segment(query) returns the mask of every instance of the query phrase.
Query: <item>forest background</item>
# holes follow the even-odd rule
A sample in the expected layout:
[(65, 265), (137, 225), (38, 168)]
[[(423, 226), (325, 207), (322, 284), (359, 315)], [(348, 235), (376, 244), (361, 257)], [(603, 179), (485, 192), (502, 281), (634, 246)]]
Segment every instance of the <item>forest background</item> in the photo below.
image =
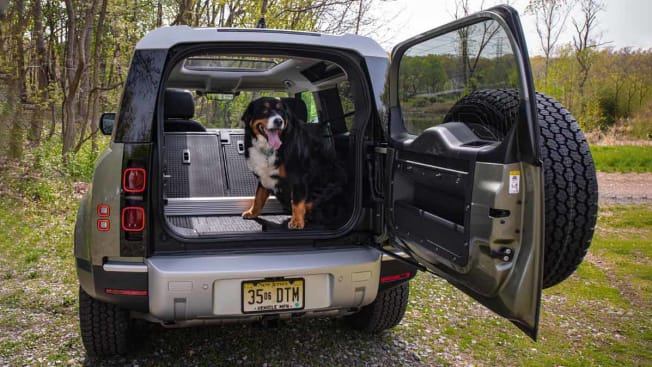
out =
[[(391, 0), (135, 0), (0, 0), (0, 116), (0, 167), (27, 162), (39, 170), (45, 165), (71, 179), (86, 181), (91, 177), (94, 161), (107, 140), (101, 138), (97, 130), (101, 112), (116, 111), (133, 48), (138, 40), (150, 30), (167, 25), (181, 25), (219, 27), (253, 27), (265, 16), (268, 28), (275, 28), (369, 35), (376, 38), (384, 31), (383, 22), (372, 10), (381, 3)], [(531, 58), (537, 90), (557, 98), (573, 113), (593, 144), (637, 141), (646, 145), (652, 138), (652, 49), (611, 48), (607, 34), (598, 31), (599, 18), (605, 14), (602, 0), (531, 0), (526, 9), (518, 9), (535, 17), (540, 44), (530, 45), (530, 54), (541, 54)], [(456, 0), (453, 18), (458, 18), (478, 10), (471, 7), (468, 0)], [(570, 29), (574, 37), (570, 43), (558, 44), (559, 34)]]

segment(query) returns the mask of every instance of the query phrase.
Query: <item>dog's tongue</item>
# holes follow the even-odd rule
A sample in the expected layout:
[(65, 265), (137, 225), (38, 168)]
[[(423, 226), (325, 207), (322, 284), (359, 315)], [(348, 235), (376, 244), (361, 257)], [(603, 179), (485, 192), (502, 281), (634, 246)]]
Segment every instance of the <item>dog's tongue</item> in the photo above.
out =
[(274, 150), (278, 150), (280, 147), (282, 143), (279, 137), (278, 132), (277, 130), (268, 130), (266, 131), (267, 139), (269, 144)]

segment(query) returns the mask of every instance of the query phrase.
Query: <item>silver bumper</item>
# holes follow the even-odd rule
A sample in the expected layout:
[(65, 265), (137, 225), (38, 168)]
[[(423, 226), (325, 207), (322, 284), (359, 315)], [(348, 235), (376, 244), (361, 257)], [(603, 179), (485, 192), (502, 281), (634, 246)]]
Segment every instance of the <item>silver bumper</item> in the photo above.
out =
[(244, 316), (241, 310), (241, 284), (243, 280), (254, 280), (274, 277), (305, 278), (305, 309), (299, 312), (310, 313), (364, 306), (372, 302), (377, 295), (380, 272), (381, 253), (377, 250), (369, 248), (350, 249), (242, 255), (160, 256), (146, 259), (149, 287), (149, 307), (151, 316), (164, 321), (173, 321), (222, 318), (240, 318)]

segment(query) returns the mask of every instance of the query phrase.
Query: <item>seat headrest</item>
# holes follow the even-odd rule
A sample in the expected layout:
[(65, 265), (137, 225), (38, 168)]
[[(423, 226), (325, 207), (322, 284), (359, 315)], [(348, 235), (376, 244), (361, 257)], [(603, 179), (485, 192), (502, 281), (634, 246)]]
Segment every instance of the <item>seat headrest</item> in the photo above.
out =
[(308, 121), (307, 120), (307, 107), (304, 101), (299, 98), (286, 97), (280, 99), (289, 108), (291, 113), (298, 119), (304, 122)]
[(194, 102), (192, 93), (190, 91), (177, 89), (166, 89), (165, 93), (164, 110), (165, 110), (164, 115), (166, 119), (172, 118), (191, 119), (194, 115)]

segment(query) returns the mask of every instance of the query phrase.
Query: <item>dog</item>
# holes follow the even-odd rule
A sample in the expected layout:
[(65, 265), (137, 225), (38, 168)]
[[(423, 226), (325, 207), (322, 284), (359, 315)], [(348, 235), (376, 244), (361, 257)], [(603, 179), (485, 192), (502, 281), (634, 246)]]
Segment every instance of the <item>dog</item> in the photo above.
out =
[[(346, 175), (344, 169), (339, 164), (333, 151), (326, 148), (322, 139), (307, 128), (305, 122), (295, 117), (289, 107), (281, 99), (270, 97), (262, 97), (251, 102), (241, 117), (245, 127), (245, 158), (248, 167), (259, 180), (252, 206), (241, 215), (246, 219), (258, 218), (268, 197), (273, 193), (286, 210), (291, 210), (291, 217), (288, 223), (288, 229), (304, 229), (307, 218), (319, 218), (327, 221), (326, 217), (335, 215), (339, 211), (333, 207), (341, 208), (343, 203), (332, 202), (341, 194), (346, 183)], [(322, 207), (331, 209), (319, 211)]]

